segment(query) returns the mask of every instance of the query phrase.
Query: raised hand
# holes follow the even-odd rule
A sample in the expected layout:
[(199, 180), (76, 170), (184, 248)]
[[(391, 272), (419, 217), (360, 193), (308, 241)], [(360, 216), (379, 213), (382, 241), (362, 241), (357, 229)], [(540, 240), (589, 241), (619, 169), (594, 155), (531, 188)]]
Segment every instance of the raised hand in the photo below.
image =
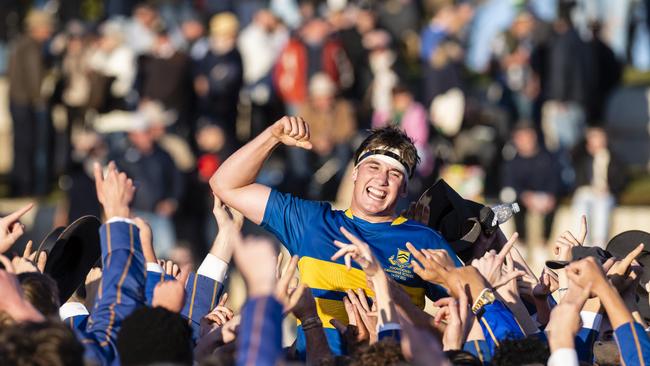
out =
[(471, 265), (479, 270), (479, 271), (494, 289), (507, 284), (514, 279), (522, 276), (526, 274), (525, 271), (519, 270), (514, 271), (514, 264), (511, 271), (507, 273), (504, 273), (503, 266), (507, 256), (514, 245), (518, 237), (518, 233), (514, 233), (497, 255), (493, 250), (486, 253), (482, 258), (473, 260)]
[[(17, 322), (28, 321), (40, 322), (45, 320), (44, 316), (39, 311), (35, 309), (31, 303), (24, 299), (22, 289), (15, 275), (4, 270), (0, 270), (0, 292), (3, 296), (0, 296), (0, 311), (4, 312), (14, 319)], [(1, 255), (2, 261), (6, 269), (8, 260), (7, 258)], [(11, 265), (9, 262), (9, 268)]]
[(17, 239), (21, 237), (24, 233), (24, 226), (19, 222), (20, 218), (30, 210), (31, 210), (34, 204), (30, 203), (2, 218), (0, 218), (0, 254), (4, 253), (13, 246)]
[(629, 271), (636, 257), (642, 252), (644, 248), (644, 244), (639, 244), (634, 250), (627, 254), (624, 258), (619, 261), (615, 261), (611, 267), (607, 271), (607, 277), (611, 282), (620, 292), (624, 291), (627, 287), (634, 280), (627, 280), (630, 271)]
[(190, 270), (189, 267), (182, 270), (176, 280), (159, 282), (154, 289), (152, 302), (152, 306), (155, 307), (159, 306), (165, 308), (170, 311), (178, 313), (181, 311), (184, 305), (185, 297), (185, 284), (189, 275)]
[(163, 260), (159, 260), (159, 263), (161, 267), (162, 267), (165, 274), (170, 276), (176, 278), (178, 277), (181, 271), (180, 267), (177, 264), (170, 260), (165, 261)]
[[(28, 272), (38, 272), (43, 273), (46, 264), (47, 258), (47, 252), (32, 252), (32, 241), (30, 240), (27, 244), (25, 248), (22, 256), (15, 256), (12, 260), (12, 264), (14, 268), (15, 274), (18, 274)], [(36, 257), (38, 254), (38, 260)]]
[(271, 131), (274, 137), (278, 139), (283, 144), (287, 146), (295, 146), (307, 149), (312, 149), (312, 144), (310, 141), (310, 132), (308, 123), (301, 117), (285, 116), (274, 123), (271, 127)]
[(449, 257), (446, 251), (435, 250), (431, 251), (421, 251), (416, 248), (409, 242), (407, 242), (406, 247), (416, 260), (411, 262), (414, 272), (423, 279), (431, 283), (443, 285), (445, 284), (447, 275), (450, 270), (455, 267), (453, 261)]
[(578, 246), (583, 246), (586, 238), (587, 232), (587, 225), (586, 216), (583, 215), (581, 218), (581, 228), (579, 233), (577, 237), (573, 235), (570, 231), (566, 231), (560, 235), (556, 241), (553, 246), (553, 253), (556, 260), (565, 261), (571, 261), (572, 257), (571, 251), (573, 247)]
[(224, 293), (216, 307), (209, 313), (204, 316), (200, 322), (200, 335), (201, 337), (213, 330), (214, 328), (223, 326), (225, 324), (234, 317), (234, 312), (229, 308), (225, 306), (228, 299), (228, 293)]
[(227, 263), (231, 260), (234, 248), (233, 236), (238, 236), (244, 221), (244, 217), (240, 212), (225, 205), (217, 196), (213, 194), (214, 198), (213, 214), (216, 220), (219, 230), (212, 246), (210, 253)]
[(378, 339), (377, 329), (378, 317), (376, 309), (376, 301), (371, 308), (367, 300), (365, 292), (361, 289), (357, 289), (356, 291), (350, 290), (346, 290), (348, 302), (355, 308), (355, 314), (358, 314), (358, 320), (360, 320), (362, 324), (357, 324), (357, 326), (363, 325), (363, 327), (367, 330), (371, 344), (377, 341)]
[(352, 243), (350, 244), (346, 244), (337, 240), (333, 241), (335, 245), (340, 248), (331, 258), (333, 261), (343, 257), (348, 271), (351, 267), (351, 260), (353, 260), (359, 264), (366, 274), (368, 276), (372, 277), (380, 271), (382, 271), (378, 261), (373, 255), (369, 245), (359, 239), (343, 227), (339, 228), (342, 234)]
[(133, 220), (139, 230), (139, 235), (143, 251), (143, 255), (146, 263), (158, 263), (153, 244), (153, 234), (149, 223), (145, 220), (139, 217), (135, 217)]
[(267, 296), (274, 293), (276, 280), (274, 276), (270, 275), (274, 272), (276, 264), (276, 252), (275, 245), (269, 239), (250, 237), (243, 240), (238, 235), (234, 235), (232, 240), (235, 240), (234, 259), (237, 267), (241, 273), (248, 287), (248, 293), (250, 297), (261, 296)]
[(452, 350), (461, 350), (473, 320), (473, 315), (469, 310), (468, 298), (460, 283), (456, 284), (456, 291), (459, 295), (458, 301), (452, 297), (443, 298), (435, 302), (434, 305), (441, 308), (433, 319), (437, 325), (444, 320), (446, 324), (445, 330), (443, 336), (443, 348), (445, 351)]
[(127, 177), (125, 173), (119, 173), (114, 162), (109, 162), (106, 178), (102, 174), (101, 167), (98, 162), (94, 164), (94, 174), (97, 196), (104, 209), (105, 215), (107, 219), (114, 217), (121, 217), (126, 218), (130, 217), (130, 212), (129, 205), (135, 193), (135, 187), (132, 180)]
[(607, 280), (600, 264), (592, 257), (588, 257), (578, 261), (574, 261), (565, 267), (568, 280), (574, 282), (578, 287), (585, 288), (591, 286), (591, 291), (593, 295), (599, 295), (600, 292), (607, 287), (610, 286)]

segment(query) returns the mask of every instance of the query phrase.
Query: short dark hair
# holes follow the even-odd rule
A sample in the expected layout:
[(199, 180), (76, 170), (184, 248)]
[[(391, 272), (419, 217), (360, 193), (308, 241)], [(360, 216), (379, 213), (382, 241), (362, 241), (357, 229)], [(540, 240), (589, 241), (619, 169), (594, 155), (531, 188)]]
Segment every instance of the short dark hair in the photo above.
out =
[(393, 339), (385, 339), (371, 345), (361, 347), (352, 355), (351, 366), (371, 366), (394, 365), (405, 361), (400, 345)]
[(125, 318), (117, 335), (117, 347), (120, 358), (121, 364), (125, 366), (146, 365), (154, 363), (171, 363), (181, 365), (191, 365), (193, 361), (192, 348), (192, 332), (186, 320), (176, 313), (160, 307), (141, 307)]
[(371, 130), (371, 134), (364, 140), (356, 151), (354, 157), (355, 164), (357, 164), (362, 153), (368, 150), (372, 150), (381, 147), (387, 147), (399, 150), (401, 159), (408, 165), (408, 169), (411, 177), (420, 160), (415, 146), (411, 138), (399, 128), (394, 126), (389, 126), (383, 128)]
[(482, 366), (482, 362), (473, 354), (466, 351), (458, 350), (451, 350), (444, 352), (447, 357), (453, 365), (458, 366)]
[(501, 341), (492, 358), (492, 365), (497, 366), (514, 366), (528, 364), (537, 364), (546, 365), (548, 359), (550, 355), (548, 344), (535, 337), (529, 337), (520, 339), (506, 339)]
[(31, 322), (17, 324), (0, 330), (0, 364), (5, 365), (38, 366), (83, 366), (83, 360), (84, 348), (69, 328), (59, 321), (47, 321), (35, 323)]
[(17, 276), (22, 288), (24, 296), (38, 311), (46, 317), (53, 319), (59, 319), (59, 309), (60, 305), (58, 288), (56, 283), (49, 275), (36, 272), (21, 273)]

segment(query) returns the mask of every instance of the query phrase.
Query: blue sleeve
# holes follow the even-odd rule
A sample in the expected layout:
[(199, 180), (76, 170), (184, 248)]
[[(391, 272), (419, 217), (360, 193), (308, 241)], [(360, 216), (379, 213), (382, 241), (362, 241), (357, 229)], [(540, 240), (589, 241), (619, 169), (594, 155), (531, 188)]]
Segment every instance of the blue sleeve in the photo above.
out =
[(445, 36), (446, 36), (445, 32), (439, 29), (434, 29), (430, 26), (428, 26), (421, 32), (421, 40), (420, 57), (423, 62), (427, 63), (431, 60), (431, 56)]
[(483, 309), (483, 313), (478, 318), (491, 353), (493, 354), (498, 346), (500, 341), (506, 339), (520, 339), (525, 337), (524, 333), (515, 318), (512, 312), (500, 301), (496, 300), (494, 303), (486, 305)]
[(597, 330), (588, 328), (581, 328), (576, 335), (575, 340), (575, 347), (576, 351), (579, 361), (584, 362), (592, 365), (594, 361), (593, 346), (598, 337), (599, 333)]
[(164, 272), (147, 271), (146, 273), (145, 292), (146, 305), (150, 306), (152, 302), (154, 289), (158, 283), (165, 281), (174, 280), (173, 276), (163, 273)]
[(614, 333), (622, 360), (622, 364), (630, 366), (631, 365), (645, 365), (650, 364), (650, 339), (641, 325), (635, 322), (631, 322), (622, 325), (617, 328)]
[(185, 304), (180, 314), (188, 320), (188, 324), (192, 327), (194, 342), (198, 339), (200, 332), (200, 320), (216, 306), (223, 292), (223, 285), (219, 282), (203, 275), (198, 275), (194, 273), (190, 273), (186, 284), (185, 293)]
[(237, 339), (237, 358), (236, 365), (241, 366), (255, 365), (258, 366), (274, 366), (277, 362), (282, 354), (282, 347), (281, 343), (282, 333), (282, 305), (272, 296), (248, 299), (242, 308), (240, 329)]
[(82, 342), (86, 348), (86, 352), (102, 365), (110, 365), (118, 360), (116, 338), (122, 322), (132, 311), (145, 304), (144, 290), (145, 286), (145, 272), (144, 259), (139, 238), (139, 232), (136, 226), (123, 222), (115, 222), (103, 225), (100, 229), (103, 271), (95, 307), (88, 320), (88, 325), (82, 336)]
[(472, 340), (474, 341), (469, 341), (464, 344), (463, 350), (472, 354), (480, 360), (483, 365), (490, 365), (492, 356), (489, 346), (485, 340)]
[(63, 322), (64, 323), (70, 327), (70, 329), (76, 329), (82, 331), (87, 328), (87, 323), (89, 315), (75, 315), (62, 320)]
[(304, 232), (307, 226), (313, 223), (311, 219), (330, 206), (324, 203), (305, 200), (295, 197), (289, 194), (279, 192), (276, 190), (272, 190), (268, 199), (261, 226), (275, 235), (286, 247), (291, 255), (298, 254), (303, 238)]

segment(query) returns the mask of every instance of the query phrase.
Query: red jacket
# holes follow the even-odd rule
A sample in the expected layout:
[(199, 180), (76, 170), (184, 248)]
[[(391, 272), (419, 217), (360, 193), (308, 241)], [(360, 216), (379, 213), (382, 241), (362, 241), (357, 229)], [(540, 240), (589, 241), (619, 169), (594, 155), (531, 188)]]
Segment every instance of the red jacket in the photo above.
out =
[[(293, 36), (283, 50), (273, 71), (273, 81), (276, 89), (283, 100), (287, 103), (295, 104), (302, 103), (307, 99), (308, 93), (308, 59), (306, 47), (301, 40)], [(351, 86), (353, 79), (353, 73), (351, 64), (340, 43), (331, 39), (325, 42), (322, 53), (321, 53), (323, 69), (337, 85), (339, 89)]]

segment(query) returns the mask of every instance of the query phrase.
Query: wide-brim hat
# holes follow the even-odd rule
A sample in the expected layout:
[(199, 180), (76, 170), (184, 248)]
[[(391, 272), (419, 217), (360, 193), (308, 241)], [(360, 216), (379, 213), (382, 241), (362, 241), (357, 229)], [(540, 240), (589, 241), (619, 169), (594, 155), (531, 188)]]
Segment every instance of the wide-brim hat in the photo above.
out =
[(650, 233), (639, 230), (630, 230), (621, 233), (613, 237), (607, 244), (606, 249), (615, 256), (620, 259), (624, 257), (633, 250), (641, 243), (646, 244), (641, 253), (635, 258), (643, 268), (643, 272), (640, 279), (640, 283), (636, 291), (637, 306), (640, 313), (645, 320), (650, 320), (650, 306), (648, 300), (649, 295), (645, 288), (645, 284), (650, 281)]
[(68, 226), (54, 229), (39, 245), (38, 252), (47, 252), (47, 260), (44, 272), (52, 277), (57, 284), (61, 303), (65, 303), (78, 287), (83, 284), (88, 273), (98, 261), (101, 255), (101, 251), (99, 230), (101, 223), (98, 218), (88, 215), (78, 219)]
[(608, 259), (613, 257), (613, 254), (599, 247), (575, 246), (571, 248), (572, 257), (572, 261), (550, 260), (545, 262), (546, 266), (551, 269), (555, 270), (560, 269), (565, 267), (573, 261), (577, 261), (589, 257), (591, 257), (601, 264), (605, 263)]
[(459, 257), (464, 261), (470, 260), (473, 255), (472, 246), (479, 237), (482, 231), (482, 227), (480, 223), (481, 212), (486, 206), (470, 200), (465, 199), (459, 194), (442, 179), (440, 179), (432, 186), (424, 192), (417, 202), (429, 207), (430, 211), (428, 226), (439, 232), (449, 243)]

